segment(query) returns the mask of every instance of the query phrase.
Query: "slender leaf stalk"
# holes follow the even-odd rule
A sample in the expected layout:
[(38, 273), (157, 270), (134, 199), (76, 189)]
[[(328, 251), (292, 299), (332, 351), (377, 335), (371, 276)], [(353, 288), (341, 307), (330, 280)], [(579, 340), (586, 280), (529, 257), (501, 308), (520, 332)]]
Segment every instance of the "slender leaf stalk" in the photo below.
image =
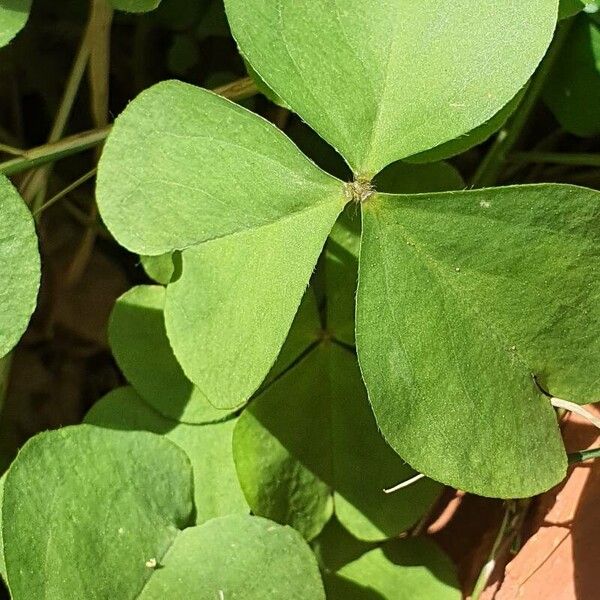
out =
[[(59, 141), (63, 135), (85, 72), (89, 57), (90, 28), (88, 23), (67, 82), (52, 128), (48, 137), (48, 143), (52, 144)], [(39, 207), (45, 194), (47, 182), (51, 167), (45, 166), (34, 173), (22, 190), (22, 194), (27, 203), (32, 204), (34, 210)]]
[(569, 464), (573, 464), (597, 458), (600, 458), (600, 448), (594, 448), (596, 449), (584, 450), (568, 454), (568, 460)]
[(525, 520), (531, 503), (531, 499), (523, 499), (518, 501), (514, 500), (507, 501), (505, 513), (497, 535), (487, 560), (480, 572), (477, 579), (471, 596), (471, 600), (479, 600), (500, 560), (507, 554), (517, 537)]
[(95, 167), (83, 175), (72, 183), (56, 194), (35, 211), (32, 214), (36, 216), (66, 196), (81, 185), (92, 178), (96, 175), (97, 168)]
[(21, 156), (11, 159), (0, 164), (0, 173), (7, 175), (11, 175), (43, 165), (50, 163), (65, 157), (73, 155), (94, 147), (102, 143), (108, 135), (110, 127), (88, 131), (67, 137), (57, 142), (43, 145), (23, 152)]
[(591, 413), (582, 406), (578, 404), (558, 398), (552, 396), (551, 403), (554, 407), (572, 412), (587, 420), (600, 430), (600, 419)]

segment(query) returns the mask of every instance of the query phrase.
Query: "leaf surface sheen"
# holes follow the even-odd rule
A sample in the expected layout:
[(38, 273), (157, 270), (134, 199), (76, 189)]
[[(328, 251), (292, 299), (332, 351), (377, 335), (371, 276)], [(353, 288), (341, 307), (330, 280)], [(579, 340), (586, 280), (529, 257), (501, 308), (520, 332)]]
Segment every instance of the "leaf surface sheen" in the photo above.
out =
[(266, 3), (261, 0), (225, 0), (231, 30), (244, 56), (265, 82), (314, 129), (342, 154), (357, 175), (371, 177), (393, 161), (424, 151), (465, 134), (491, 118), (517, 94), (535, 70), (551, 40), (557, 18), (558, 0), (543, 0), (534, 3), (517, 0), (475, 3), (470, 0), (449, 0), (427, 3), (404, 0), (317, 0), (307, 4), (291, 0), (279, 0)]
[(419, 196), (378, 196), (363, 206), (363, 231), (357, 311), (357, 347), (362, 371), (379, 427), (392, 447), (416, 469), (437, 480), (482, 495), (505, 497), (530, 496), (549, 488), (564, 476), (567, 461), (549, 400), (537, 389), (533, 374), (548, 393), (584, 404), (598, 399), (600, 341), (596, 333), (600, 326), (600, 284), (599, 269), (600, 193), (565, 185), (538, 185)]

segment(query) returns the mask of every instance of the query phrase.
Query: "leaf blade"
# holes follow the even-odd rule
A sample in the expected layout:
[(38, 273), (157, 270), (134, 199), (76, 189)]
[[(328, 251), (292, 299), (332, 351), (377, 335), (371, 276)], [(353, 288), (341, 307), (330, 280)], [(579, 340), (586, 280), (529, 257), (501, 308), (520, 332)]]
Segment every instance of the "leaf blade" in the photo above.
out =
[(378, 422), (388, 442), (417, 470), (457, 487), (485, 495), (504, 497), (528, 496), (549, 488), (563, 478), (567, 463), (550, 402), (537, 390), (532, 373), (550, 393), (581, 402), (591, 401), (596, 393), (597, 371), (589, 366), (590, 357), (598, 356), (598, 284), (597, 227), (600, 205), (597, 192), (569, 186), (549, 185), (472, 191), (429, 196), (381, 197), (363, 211), (363, 238), (358, 299), (357, 343), (362, 372)]
[(369, 178), (393, 161), (424, 151), (466, 133), (491, 118), (511, 100), (532, 74), (549, 45), (557, 18), (558, 0), (548, 0), (534, 5), (520, 2), (474, 4), (468, 0), (428, 4), (350, 0), (342, 4), (320, 1), (304, 7), (291, 0), (281, 0), (266, 5), (258, 0), (226, 0), (226, 8), (232, 31), (244, 56), (267, 84), (312, 127), (344, 156), (356, 174)]
[(0, 221), (0, 277), (3, 283), (0, 287), (0, 358), (8, 353), (17, 342), (25, 330), (35, 307), (40, 281), (40, 260), (34, 224), (30, 213), (22, 199), (6, 177), (0, 175), (0, 213), (3, 217)]
[[(167, 333), (184, 372), (217, 408), (229, 409), (241, 406), (258, 388), (275, 361), (285, 339), (325, 240), (343, 206), (338, 199), (330, 204), (317, 207), (308, 213), (253, 231), (223, 238), (189, 250), (183, 254), (182, 276), (168, 286), (165, 310)], [(190, 335), (190, 322), (195, 322), (194, 335)], [(199, 282), (210, 282), (210, 286), (198, 286)]]

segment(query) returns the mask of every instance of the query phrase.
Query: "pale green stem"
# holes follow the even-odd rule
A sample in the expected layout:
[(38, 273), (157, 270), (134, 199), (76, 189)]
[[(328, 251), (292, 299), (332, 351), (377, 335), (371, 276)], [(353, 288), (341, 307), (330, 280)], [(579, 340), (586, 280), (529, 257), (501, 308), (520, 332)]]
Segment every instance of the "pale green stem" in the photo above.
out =
[(573, 464), (597, 458), (600, 458), (600, 448), (594, 448), (596, 449), (584, 450), (572, 453), (568, 455), (569, 464)]
[(506, 535), (511, 518), (512, 511), (507, 507), (500, 528), (496, 537), (491, 551), (487, 561), (486, 562), (480, 572), (471, 595), (471, 600), (478, 600), (486, 587), (490, 577), (494, 570), (496, 563), (498, 551)]
[(478, 600), (483, 592), (486, 588), (499, 560), (508, 552), (513, 542), (517, 536), (525, 519), (531, 501), (529, 498), (517, 501), (513, 500), (508, 500), (503, 520), (487, 560), (480, 572), (471, 595), (471, 600)]
[(23, 151), (22, 149), (16, 148), (12, 146), (0, 143), (0, 152), (4, 152), (4, 153), (17, 156), (22, 155)]
[(246, 77), (224, 85), (212, 90), (215, 93), (236, 102), (249, 98), (257, 94), (258, 90), (251, 78)]
[(0, 163), (0, 172), (6, 175), (10, 175), (53, 162), (57, 160), (86, 150), (94, 147), (102, 143), (106, 138), (110, 131), (110, 126), (104, 128), (91, 130), (67, 137), (55, 143), (47, 144), (25, 151), (19, 157)]
[(582, 406), (573, 402), (554, 397), (550, 399), (551, 404), (556, 408), (566, 410), (576, 414), (590, 422), (600, 430), (600, 419), (591, 413)]
[[(81, 82), (83, 78), (89, 57), (90, 28), (88, 23), (78, 51), (61, 100), (52, 128), (48, 137), (48, 143), (52, 144), (58, 141), (63, 135), (77, 95)], [(22, 191), (23, 198), (35, 209), (39, 208), (45, 195), (48, 177), (52, 167), (48, 165), (41, 168), (34, 174)]]

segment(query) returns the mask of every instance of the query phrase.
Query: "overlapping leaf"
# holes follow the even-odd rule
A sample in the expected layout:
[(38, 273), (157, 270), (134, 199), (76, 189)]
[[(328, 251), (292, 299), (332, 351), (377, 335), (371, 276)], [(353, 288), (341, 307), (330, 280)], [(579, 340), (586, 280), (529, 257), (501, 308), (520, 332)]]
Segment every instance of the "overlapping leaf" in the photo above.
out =
[[(109, 338), (113, 353), (125, 376), (145, 401), (162, 415), (176, 421), (193, 424), (200, 424), (222, 420), (231, 414), (231, 410), (220, 410), (210, 404), (203, 393), (187, 379), (174, 356), (165, 331), (164, 316), (165, 289), (158, 286), (138, 286), (131, 289), (118, 299), (112, 312), (109, 324)], [(320, 328), (314, 295), (309, 289), (303, 299), (284, 344), (275, 364), (265, 379), (265, 385), (283, 371), (303, 353), (317, 338)]]
[(109, 339), (113, 353), (121, 369), (129, 381), (146, 401), (163, 416), (183, 422), (196, 424), (222, 420), (227, 417), (230, 411), (219, 410), (209, 403), (204, 394), (186, 378), (173, 353), (166, 334), (163, 313), (165, 297), (165, 289), (159, 286), (139, 286), (130, 290), (117, 300), (109, 323)]
[(266, 83), (309, 124), (344, 156), (356, 174), (370, 178), (392, 161), (424, 151), (468, 132), (491, 118), (517, 94), (536, 68), (551, 40), (557, 17), (558, 0), (543, 0), (535, 3), (518, 1), (475, 3), (469, 0), (447, 0), (430, 3), (373, 0), (315, 1), (307, 4), (289, 0), (265, 3), (261, 0), (226, 0), (225, 4), (231, 28), (243, 54)]
[(528, 88), (526, 86), (517, 93), (515, 97), (511, 100), (494, 115), (489, 119), (469, 132), (449, 141), (443, 143), (429, 150), (417, 154), (407, 158), (406, 160), (415, 163), (425, 163), (443, 160), (460, 154), (475, 146), (484, 142), (499, 130), (500, 130), (516, 110), (523, 99), (525, 93)]
[(580, 136), (592, 136), (600, 133), (600, 112), (597, 108), (600, 104), (600, 25), (585, 15), (581, 15), (576, 19), (568, 38), (555, 64), (544, 91), (544, 99), (564, 129)]
[(141, 256), (140, 261), (147, 275), (156, 282), (166, 286), (170, 282), (174, 272), (173, 256), (168, 252), (167, 254), (152, 256)]
[(142, 93), (118, 119), (104, 151), (99, 170), (97, 194), (103, 219), (116, 238), (135, 253), (153, 255), (182, 249), (180, 266), (167, 290), (165, 313), (167, 331), (176, 356), (187, 375), (217, 408), (233, 408), (242, 404), (261, 383), (280, 350), (327, 234), (346, 201), (340, 182), (327, 175), (300, 154), (290, 141), (266, 121), (227, 101), (205, 91), (183, 84), (168, 81)]
[(14, 37), (26, 24), (29, 16), (32, 0), (3, 0), (0, 3), (0, 47), (4, 46), (10, 42)]
[[(555, 187), (456, 193), (436, 196), (372, 197), (365, 204), (358, 328), (360, 362), (380, 426), (393, 447), (415, 467), (436, 479), (485, 494), (507, 496), (530, 495), (555, 483), (564, 472), (565, 458), (550, 406), (533, 381), (532, 372), (549, 392), (582, 402), (595, 398), (596, 369), (582, 369), (583, 355), (597, 352), (594, 334), (597, 329), (594, 235), (598, 201), (592, 191)], [(165, 315), (167, 334), (185, 373), (215, 407), (232, 409), (242, 404), (261, 383), (279, 351), (324, 240), (346, 200), (341, 182), (326, 175), (301, 156), (290, 142), (266, 122), (217, 97), (183, 84), (165, 83), (141, 94), (117, 121), (102, 160), (97, 187), (103, 219), (120, 242), (135, 252), (154, 256), (180, 250), (166, 294)], [(458, 148), (464, 139), (503, 120), (546, 49), (556, 21), (558, 1), (474, 4), (463, 1), (429, 6), (367, 2), (313, 3), (307, 7), (285, 0), (267, 6), (257, 0), (227, 0), (228, 14), (242, 51), (266, 83), (341, 153), (360, 177), (370, 177), (396, 159), (449, 145)], [(351, 331), (338, 338), (351, 344)]]
[(431, 600), (458, 600), (461, 596), (454, 567), (447, 556), (431, 541), (424, 539), (408, 539), (391, 541), (377, 548), (357, 541), (333, 519), (313, 544), (316, 554), (320, 561), (328, 600)]
[(263, 599), (266, 591), (277, 597), (304, 600), (324, 599), (323, 587), (315, 558), (299, 534), (291, 529), (257, 517), (234, 515), (213, 519), (200, 526), (186, 528), (192, 517), (192, 482), (190, 465), (183, 451), (166, 439), (146, 432), (118, 431), (84, 425), (42, 434), (27, 443), (6, 475), (2, 500), (2, 536), (7, 580), (13, 600), (101, 598), (143, 599), (184, 598), (232, 598)]
[(85, 418), (86, 423), (116, 430), (147, 431), (163, 435), (185, 451), (192, 465), (194, 478), (195, 523), (201, 524), (210, 519), (235, 513), (240, 514), (247, 514), (249, 510), (238, 482), (232, 455), (232, 437), (236, 419), (205, 425), (193, 425), (174, 422), (161, 416), (153, 410), (130, 388), (120, 388), (110, 393), (94, 405)]
[(377, 429), (360, 377), (355, 357), (349, 352), (332, 343), (327, 343), (314, 350), (297, 365), (272, 385), (244, 411), (234, 431), (234, 456), (240, 482), (253, 512), (293, 526), (309, 539), (317, 535), (335, 510), (338, 519), (360, 539), (379, 540), (391, 537), (410, 527), (428, 508), (439, 492), (439, 486), (431, 481), (422, 481), (400, 494), (386, 495), (382, 489), (415, 474), (384, 441)]
[(283, 527), (260, 517), (229, 516), (213, 520), (201, 526), (188, 529), (182, 532), (161, 563), (161, 568), (157, 570), (140, 596), (140, 600), (163, 600), (167, 598), (197, 598), (201, 600), (223, 599), (263, 600), (267, 598), (293, 600), (326, 600), (316, 560), (309, 548), (298, 533), (289, 527)]
[(539, 391), (533, 376), (551, 394), (584, 404), (598, 399), (600, 344), (600, 282), (599, 271), (600, 193), (588, 189), (559, 185), (542, 185), (421, 196), (377, 196), (364, 205), (357, 322), (357, 344), (361, 366), (378, 423), (389, 443), (417, 470), (457, 487), (492, 496), (529, 496), (551, 487), (564, 476), (567, 461), (549, 400)]
[(585, 5), (586, 0), (560, 0), (559, 9), (559, 19), (565, 19), (570, 17), (582, 11)]
[(183, 527), (188, 524), (192, 510), (192, 472), (184, 452), (167, 440), (151, 433), (112, 431), (84, 425), (41, 434), (29, 441), (21, 451), (6, 476), (2, 506), (2, 532), (8, 584), (13, 600), (45, 598), (60, 600), (80, 598), (135, 598), (153, 572), (144, 563), (153, 558), (160, 561)]
[(0, 279), (1, 283), (0, 288), (0, 357), (4, 356), (17, 342), (25, 330), (35, 307), (40, 277), (40, 262), (37, 239), (32, 217), (23, 201), (6, 177), (0, 175)]

